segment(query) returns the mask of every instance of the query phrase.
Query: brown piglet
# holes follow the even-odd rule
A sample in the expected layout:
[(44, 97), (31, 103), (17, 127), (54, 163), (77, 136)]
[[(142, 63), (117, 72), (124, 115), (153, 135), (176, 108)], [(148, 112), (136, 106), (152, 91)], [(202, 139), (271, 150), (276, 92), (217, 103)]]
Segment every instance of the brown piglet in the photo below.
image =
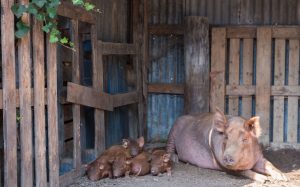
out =
[(136, 176), (142, 176), (148, 174), (150, 171), (150, 165), (149, 161), (151, 160), (151, 155), (147, 152), (144, 151), (138, 155), (129, 162), (129, 163), (131, 166), (131, 174), (135, 175)]
[(171, 176), (171, 165), (170, 154), (168, 153), (164, 150), (154, 150), (151, 156), (151, 174), (154, 175), (158, 175), (162, 173), (167, 172), (167, 175), (170, 176)]
[(134, 140), (132, 139), (123, 139), (123, 146), (125, 146), (128, 150), (129, 148), (130, 153), (132, 156), (133, 157), (137, 156), (137, 155), (143, 151), (144, 143), (144, 138), (143, 136)]

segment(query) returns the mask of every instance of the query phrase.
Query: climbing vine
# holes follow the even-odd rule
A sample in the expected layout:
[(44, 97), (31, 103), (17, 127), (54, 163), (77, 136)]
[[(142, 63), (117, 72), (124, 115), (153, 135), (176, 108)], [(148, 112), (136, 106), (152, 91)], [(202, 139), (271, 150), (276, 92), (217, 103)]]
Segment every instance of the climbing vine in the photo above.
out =
[[(63, 45), (72, 48), (74, 47), (73, 41), (72, 43), (69, 38), (63, 37), (57, 26), (58, 25), (57, 20), (57, 11), (58, 7), (61, 3), (61, 0), (31, 0), (28, 5), (18, 4), (14, 4), (11, 8), (12, 11), (17, 18), (15, 35), (17, 38), (21, 38), (29, 32), (30, 28), (27, 24), (22, 21), (21, 18), (24, 13), (27, 13), (34, 16), (38, 20), (44, 22), (42, 30), (50, 35), (49, 41), (52, 43), (59, 43)], [(97, 9), (95, 9), (95, 5), (84, 0), (71, 0), (74, 5), (82, 7), (87, 11), (94, 11), (101, 12)]]

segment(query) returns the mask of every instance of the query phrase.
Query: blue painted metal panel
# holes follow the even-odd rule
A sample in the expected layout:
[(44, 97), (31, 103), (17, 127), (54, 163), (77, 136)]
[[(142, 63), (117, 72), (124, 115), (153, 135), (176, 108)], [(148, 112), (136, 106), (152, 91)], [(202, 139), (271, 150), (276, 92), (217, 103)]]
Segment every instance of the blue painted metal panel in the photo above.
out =
[[(152, 35), (150, 39), (150, 55), (151, 59), (149, 67), (149, 72), (148, 77), (149, 83), (177, 83), (179, 84), (184, 83), (185, 78), (184, 73), (183, 46), (183, 37), (175, 36), (156, 36)], [(147, 136), (149, 142), (162, 142), (166, 141), (169, 132), (174, 122), (178, 117), (183, 114), (184, 100), (183, 95), (159, 94), (149, 94), (147, 102), (148, 103), (147, 112)]]

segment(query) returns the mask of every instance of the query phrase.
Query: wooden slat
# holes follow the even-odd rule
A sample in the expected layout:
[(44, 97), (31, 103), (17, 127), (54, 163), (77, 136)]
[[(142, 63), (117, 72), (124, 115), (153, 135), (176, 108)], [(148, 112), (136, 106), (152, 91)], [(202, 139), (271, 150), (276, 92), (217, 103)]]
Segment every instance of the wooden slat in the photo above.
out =
[(33, 24), (33, 30), (36, 32), (33, 32), (33, 54), (34, 76), (34, 122), (35, 128), (34, 126), (35, 142), (35, 160), (36, 186), (46, 186), (47, 182), (46, 165), (46, 148), (45, 141), (46, 143), (45, 136), (46, 138), (45, 129), (45, 102), (44, 89), (45, 81), (44, 77), (45, 73), (44, 66), (45, 62), (44, 61), (45, 57), (44, 50), (44, 35), (42, 31), (42, 23), (34, 19)]
[[(97, 50), (97, 42), (98, 44), (96, 27), (94, 24), (91, 28), (92, 51), (92, 55), (93, 61), (92, 59), (93, 67), (93, 88), (98, 92), (104, 91), (103, 90), (103, 63), (102, 48), (101, 48)], [(98, 155), (105, 150), (105, 120), (104, 111), (99, 109), (95, 108), (94, 116), (95, 124), (95, 143), (94, 141), (96, 155)]]
[[(30, 52), (31, 47), (30, 42), (30, 34), (26, 34), (20, 41), (19, 52), (19, 88), (20, 112), (20, 116), (22, 116), (20, 120), (20, 133), (21, 155), (21, 165), (20, 169), (21, 175), (21, 182), (22, 186), (33, 186), (33, 160), (32, 127), (32, 110), (31, 105), (32, 107), (31, 76), (31, 59), (30, 55), (31, 51)], [(30, 18), (28, 14), (23, 14), (22, 21), (30, 26)], [(29, 0), (22, 0), (21, 3), (24, 4), (28, 4)]]
[[(74, 160), (73, 165), (76, 171), (77, 170), (78, 170), (81, 164), (81, 147), (80, 134), (81, 116), (80, 109), (80, 105), (74, 103), (73, 108), (73, 123), (74, 127), (73, 131), (74, 135), (73, 148), (73, 158)], [(72, 30), (75, 51), (72, 56), (72, 81), (75, 83), (79, 84), (80, 82), (80, 54), (79, 27), (79, 21), (77, 20), (72, 20), (71, 23), (71, 32)], [(67, 91), (68, 95), (74, 91)]]
[[(243, 44), (243, 85), (252, 85), (253, 73), (253, 40), (251, 39), (244, 39)], [(243, 97), (242, 100), (242, 116), (246, 118), (250, 118), (252, 114), (252, 97)]]
[[(239, 85), (239, 62), (240, 44), (240, 40), (238, 39), (230, 39), (229, 59), (229, 84), (234, 86), (235, 85)], [(239, 98), (237, 97), (235, 98), (229, 98), (228, 109), (228, 114), (233, 115), (238, 115), (239, 107)]]
[(300, 27), (273, 27), (272, 30), (272, 36), (273, 38), (284, 39), (299, 39), (300, 37)]
[(68, 82), (67, 91), (67, 101), (70, 102), (80, 105), (82, 105), (104, 110), (112, 111), (113, 110), (113, 106), (112, 99), (110, 95), (103, 92), (99, 92), (95, 89)]
[(298, 96), (299, 98), (300, 94), (300, 86), (272, 86), (271, 95), (274, 96)]
[(150, 34), (159, 35), (172, 35), (170, 34), (177, 35), (182, 35), (184, 34), (184, 30), (183, 25), (149, 25), (148, 30)]
[[(255, 95), (256, 93), (256, 86), (249, 85), (241, 86), (235, 86), (227, 85), (226, 88), (226, 95), (235, 96), (248, 96)], [(271, 86), (271, 96), (295, 96), (299, 97), (300, 95), (300, 86)]]
[[(289, 97), (288, 100), (288, 116), (287, 137), (287, 141), (291, 143), (297, 143), (298, 122), (299, 118), (298, 113), (298, 107), (297, 103), (299, 102), (299, 98), (297, 97)], [(288, 84), (289, 86), (294, 85), (298, 85), (299, 75), (299, 45), (299, 40), (290, 40), (289, 43), (289, 67)], [(296, 86), (298, 87), (298, 91), (296, 92), (300, 97), (300, 86)]]
[(127, 105), (137, 103), (139, 100), (138, 93), (134, 91), (135, 92), (131, 92), (122, 94), (116, 94), (111, 96), (112, 98), (113, 103), (113, 107), (118, 107)]
[(104, 55), (131, 55), (136, 54), (136, 46), (133, 44), (121, 43), (117, 43), (105, 42), (99, 41), (99, 49), (100, 47), (102, 51), (101, 54)]
[[(226, 29), (224, 28), (213, 28), (212, 30), (212, 34), (211, 63), (211, 83), (210, 110), (211, 112), (215, 111), (216, 107), (220, 108), (223, 112), (225, 109), (225, 104), (224, 106), (225, 100), (225, 73), (226, 51)], [(214, 54), (219, 54), (217, 55), (212, 55)]]
[(271, 93), (270, 85), (271, 63), (271, 28), (259, 27), (257, 30), (257, 50), (256, 81), (257, 85), (256, 86), (256, 115), (260, 116), (260, 122), (262, 130), (262, 135), (260, 139), (263, 144), (268, 144), (269, 140), (269, 127), (270, 121), (269, 117), (270, 99), (270, 91)]
[(226, 95), (233, 96), (248, 96), (255, 95), (256, 91), (256, 87), (252, 85), (245, 85), (241, 86), (237, 85), (227, 85), (226, 88)]
[(227, 30), (227, 38), (240, 38), (249, 39), (256, 38), (256, 27), (229, 27), (225, 30)]
[(75, 6), (68, 2), (62, 1), (60, 6), (58, 8), (58, 15), (63, 16), (69, 18), (80, 20), (80, 21), (85, 22), (92, 24), (95, 24), (96, 22), (96, 17), (93, 13), (91, 10), (91, 12), (87, 11), (83, 8), (76, 6)]
[[(282, 96), (274, 96), (273, 125), (273, 142), (283, 142), (283, 136), (284, 136), (283, 132), (284, 126), (283, 128), (284, 122), (284, 97)], [(280, 39), (276, 39), (275, 42), (275, 58), (274, 85), (277, 86), (282, 86), (284, 85), (285, 71), (285, 40)]]
[(148, 84), (148, 92), (151, 93), (157, 93), (174, 94), (184, 94), (184, 85), (182, 84), (164, 84), (160, 83), (162, 84)]
[(17, 137), (16, 112), (15, 89), (16, 88), (15, 81), (16, 80), (15, 73), (15, 51), (14, 20), (14, 16), (11, 10), (11, 6), (14, 4), (14, 0), (1, 0), (1, 38), (2, 70), (3, 92), (3, 112), (4, 150), (4, 186), (16, 187), (18, 183), (17, 168)]
[[(47, 118), (48, 116), (48, 132), (49, 166), (49, 180), (49, 186), (54, 187), (59, 186), (59, 158), (58, 145), (59, 147), (58, 138), (58, 117), (57, 94), (57, 44), (52, 44), (48, 42), (47, 45), (47, 100), (48, 106), (47, 104), (48, 113)], [(48, 38), (49, 41), (49, 35)]]

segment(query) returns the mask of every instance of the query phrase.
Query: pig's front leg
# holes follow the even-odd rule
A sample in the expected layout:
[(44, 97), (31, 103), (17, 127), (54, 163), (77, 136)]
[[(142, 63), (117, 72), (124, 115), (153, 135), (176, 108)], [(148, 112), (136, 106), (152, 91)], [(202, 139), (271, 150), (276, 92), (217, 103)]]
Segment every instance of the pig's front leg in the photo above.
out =
[(271, 176), (273, 179), (278, 180), (284, 181), (288, 181), (288, 179), (285, 175), (284, 173), (283, 173), (274, 166), (273, 164), (263, 157), (261, 158), (260, 158), (254, 167), (253, 170), (263, 174)]
[(268, 180), (267, 176), (257, 173), (251, 170), (244, 170), (246, 171), (241, 171), (239, 174), (243, 176), (253, 180), (256, 181), (263, 183), (267, 181)]

